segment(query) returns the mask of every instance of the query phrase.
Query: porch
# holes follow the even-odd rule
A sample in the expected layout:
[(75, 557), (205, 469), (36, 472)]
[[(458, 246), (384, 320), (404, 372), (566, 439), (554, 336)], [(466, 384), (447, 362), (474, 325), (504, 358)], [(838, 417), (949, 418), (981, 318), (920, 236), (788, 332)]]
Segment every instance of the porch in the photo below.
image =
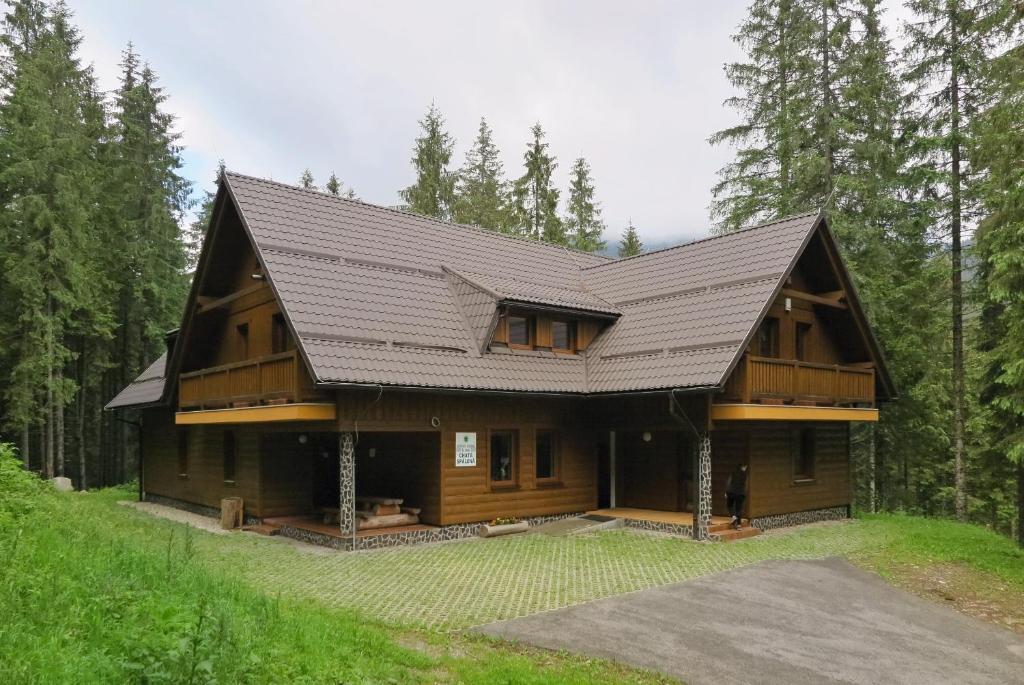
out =
[[(693, 536), (694, 518), (692, 512), (667, 511), (624, 507), (613, 507), (586, 512), (590, 515), (623, 519), (628, 527), (672, 534)], [(708, 533), (714, 541), (729, 541), (751, 537), (758, 535), (760, 530), (750, 527), (747, 519), (742, 520), (743, 528), (738, 531), (731, 528), (731, 518), (727, 516), (711, 516)]]

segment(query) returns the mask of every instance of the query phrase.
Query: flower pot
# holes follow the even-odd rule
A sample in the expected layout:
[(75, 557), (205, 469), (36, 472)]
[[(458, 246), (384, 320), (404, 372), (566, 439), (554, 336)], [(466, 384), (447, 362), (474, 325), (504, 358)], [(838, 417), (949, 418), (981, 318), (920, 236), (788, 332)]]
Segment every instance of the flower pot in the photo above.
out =
[(530, 527), (527, 521), (521, 521), (516, 523), (510, 524), (495, 525), (487, 524), (481, 524), (479, 531), (479, 535), (486, 538), (527, 531)]

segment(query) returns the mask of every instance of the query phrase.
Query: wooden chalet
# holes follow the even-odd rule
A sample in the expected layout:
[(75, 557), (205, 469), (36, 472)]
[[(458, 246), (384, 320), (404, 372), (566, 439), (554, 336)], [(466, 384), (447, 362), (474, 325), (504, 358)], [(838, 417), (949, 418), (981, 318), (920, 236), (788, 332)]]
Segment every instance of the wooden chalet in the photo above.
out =
[(825, 218), (812, 213), (621, 260), (444, 222), (233, 173), (224, 174), (182, 322), (167, 338), (167, 352), (108, 404), (109, 409), (139, 408), (142, 419), (141, 496), (215, 514), (223, 497), (241, 496), (247, 521), (269, 530), (347, 549), (475, 535), (478, 523), (510, 515), (535, 522), (595, 511), (639, 527), (707, 538), (723, 527), (725, 480), (737, 463), (749, 464), (747, 516), (757, 529), (850, 515), (850, 422), (877, 420), (877, 402), (893, 398), (892, 383)]

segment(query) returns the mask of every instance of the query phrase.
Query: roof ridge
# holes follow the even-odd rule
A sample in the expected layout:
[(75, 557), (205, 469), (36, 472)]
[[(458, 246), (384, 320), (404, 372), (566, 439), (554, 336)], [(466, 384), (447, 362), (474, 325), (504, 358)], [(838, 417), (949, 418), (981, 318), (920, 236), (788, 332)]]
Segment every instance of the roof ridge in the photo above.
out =
[(609, 264), (618, 264), (628, 261), (673, 250), (689, 247), (697, 244), (725, 238), (742, 233), (748, 232), (781, 223), (809, 216), (816, 216), (820, 214), (819, 210), (805, 212), (782, 217), (718, 235), (713, 235), (698, 239), (623, 258), (613, 260), (605, 264), (599, 264), (589, 265), (580, 269), (582, 271), (605, 266)]
[(359, 199), (355, 199), (337, 196), (315, 189), (309, 189), (283, 182), (242, 173), (226, 169), (224, 174), (239, 177), (283, 187), (293, 190), (347, 203), (352, 203), (386, 211), (417, 219), (472, 231), (496, 237), (543, 246), (546, 249), (558, 250), (562, 249), (590, 256), (599, 257), (610, 263), (617, 260), (594, 252), (588, 252), (571, 247), (546, 242), (539, 239), (505, 233), (475, 225), (443, 220), (392, 207), (369, 202)]

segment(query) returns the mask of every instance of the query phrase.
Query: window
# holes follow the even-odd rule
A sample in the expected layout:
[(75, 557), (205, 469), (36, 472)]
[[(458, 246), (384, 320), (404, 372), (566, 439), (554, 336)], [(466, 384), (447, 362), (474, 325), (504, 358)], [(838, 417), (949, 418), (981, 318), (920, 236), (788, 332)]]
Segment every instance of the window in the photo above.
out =
[(189, 470), (189, 437), (187, 429), (181, 429), (178, 433), (178, 474), (183, 477), (187, 477)]
[(808, 481), (814, 479), (815, 463), (815, 430), (811, 428), (805, 428), (795, 431), (794, 468), (794, 481)]
[(236, 333), (239, 357), (240, 360), (248, 359), (249, 345), (249, 328), (248, 323), (236, 325)]
[(517, 454), (517, 443), (515, 431), (503, 430), (499, 431), (492, 431), (490, 437), (490, 480), (492, 486), (514, 486), (516, 482)]
[(551, 332), (552, 348), (559, 351), (575, 352), (576, 346), (576, 323), (571, 321), (552, 320), (551, 325)]
[(550, 482), (558, 479), (558, 443), (556, 434), (550, 430), (538, 430), (536, 434), (535, 447), (535, 475), (538, 482)]
[(235, 433), (231, 430), (223, 432), (223, 478), (226, 483), (234, 483), (236, 478), (236, 460), (237, 454)]
[(801, 322), (797, 322), (795, 330), (795, 355), (797, 360), (802, 361), (808, 361), (807, 356), (809, 345), (811, 327), (811, 323)]
[(278, 313), (273, 315), (272, 320), (272, 354), (284, 353), (288, 348), (288, 333), (284, 318), (282, 314)]
[(758, 354), (763, 357), (768, 357), (777, 358), (779, 353), (779, 322), (777, 318), (771, 317), (767, 317), (763, 322), (758, 331), (757, 339), (758, 343)]
[(534, 322), (532, 317), (510, 315), (508, 318), (508, 345), (515, 347), (532, 347), (534, 336)]

